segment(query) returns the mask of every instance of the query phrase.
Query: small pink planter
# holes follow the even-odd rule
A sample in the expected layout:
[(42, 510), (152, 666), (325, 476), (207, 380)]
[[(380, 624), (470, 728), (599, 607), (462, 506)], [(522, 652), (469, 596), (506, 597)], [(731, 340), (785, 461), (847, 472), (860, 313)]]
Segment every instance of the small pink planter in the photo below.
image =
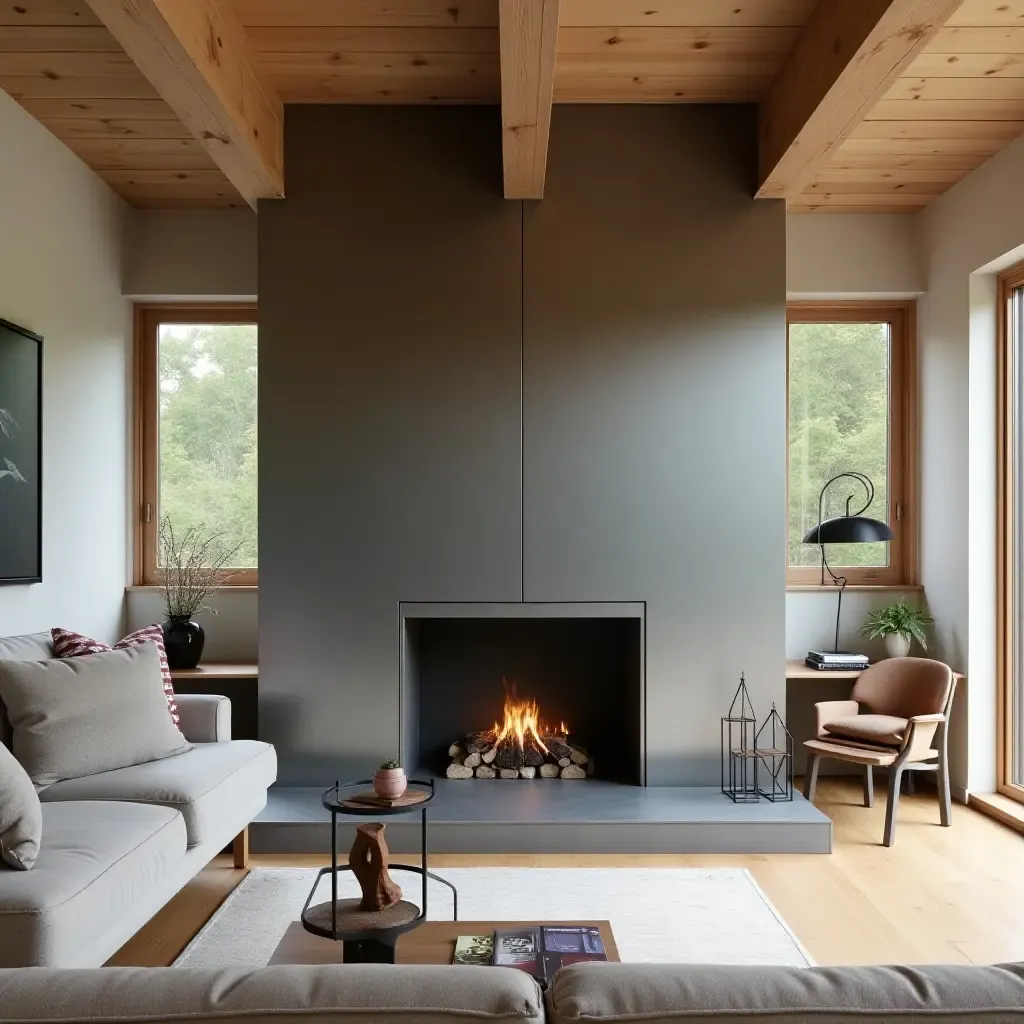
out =
[(388, 799), (396, 799), (402, 796), (406, 790), (408, 782), (406, 772), (400, 767), (392, 769), (378, 769), (375, 773), (373, 779), (373, 788), (378, 796)]

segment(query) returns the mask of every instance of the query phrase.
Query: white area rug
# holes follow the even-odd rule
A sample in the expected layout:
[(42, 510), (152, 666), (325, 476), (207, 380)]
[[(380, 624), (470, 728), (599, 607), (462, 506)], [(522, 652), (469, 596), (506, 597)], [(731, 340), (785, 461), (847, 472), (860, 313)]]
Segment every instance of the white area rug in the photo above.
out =
[[(610, 920), (622, 961), (808, 966), (814, 963), (746, 869), (449, 868), (435, 871), (459, 888), (459, 920)], [(253, 869), (175, 962), (175, 967), (266, 966), (290, 922), (296, 921), (317, 873), (312, 869)], [(429, 920), (452, 920), (452, 901), (449, 889), (431, 881), (428, 893)], [(411, 901), (419, 903), (419, 878), (398, 872), (395, 877)], [(339, 896), (359, 895), (355, 881), (345, 873), (339, 876)], [(325, 875), (314, 903), (330, 900), (330, 880)]]

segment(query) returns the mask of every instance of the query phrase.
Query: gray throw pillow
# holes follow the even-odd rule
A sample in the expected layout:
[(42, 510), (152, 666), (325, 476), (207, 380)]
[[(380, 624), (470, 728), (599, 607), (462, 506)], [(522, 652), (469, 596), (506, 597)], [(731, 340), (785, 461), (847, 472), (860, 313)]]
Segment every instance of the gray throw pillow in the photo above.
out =
[(0, 743), (0, 863), (12, 868), (23, 870), (32, 869), (37, 859), (41, 840), (42, 820), (40, 800), (27, 773), (14, 756), (4, 745)]
[(68, 778), (77, 778), (168, 757), (191, 749), (168, 715), (157, 648), (150, 642), (133, 647), (74, 658), (32, 662), (0, 660), (0, 698), (6, 706), (13, 733), (13, 752), (38, 789)]

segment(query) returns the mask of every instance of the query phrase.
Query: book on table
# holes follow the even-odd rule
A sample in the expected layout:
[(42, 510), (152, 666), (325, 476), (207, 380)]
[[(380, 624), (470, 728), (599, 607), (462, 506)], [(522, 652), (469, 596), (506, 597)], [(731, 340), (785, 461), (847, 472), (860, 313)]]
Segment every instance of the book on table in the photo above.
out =
[(834, 652), (809, 651), (805, 660), (806, 666), (819, 670), (863, 670), (869, 666), (868, 656), (851, 652), (838, 651)]
[(487, 966), (492, 964), (494, 952), (494, 937), (493, 933), (482, 935), (471, 935), (461, 936), (457, 938), (453, 963), (458, 964)]
[(538, 927), (510, 930), (500, 930), (495, 933), (493, 965), (511, 967), (524, 971), (539, 979), (541, 978), (540, 936)]
[(500, 930), (492, 935), (458, 936), (453, 963), (458, 964), (503, 966), (524, 971), (538, 980), (542, 985), (547, 983), (561, 967), (582, 962), (607, 961), (607, 953), (598, 928), (594, 926), (539, 926), (515, 929)]
[(868, 663), (869, 660), (867, 655), (860, 653), (848, 651), (823, 651), (813, 650), (808, 652), (807, 658), (824, 663), (845, 662), (855, 662)]

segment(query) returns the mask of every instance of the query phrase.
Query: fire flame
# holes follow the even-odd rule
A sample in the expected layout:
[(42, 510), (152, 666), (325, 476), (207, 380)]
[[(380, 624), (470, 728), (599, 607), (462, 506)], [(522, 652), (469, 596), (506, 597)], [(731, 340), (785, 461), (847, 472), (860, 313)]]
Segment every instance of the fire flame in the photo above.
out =
[[(545, 753), (551, 753), (541, 738), (543, 734), (552, 735), (554, 730), (547, 728), (541, 720), (539, 707), (536, 701), (532, 699), (522, 700), (517, 697), (513, 688), (511, 692), (506, 690), (503, 712), (503, 722), (493, 724), (492, 737), (495, 747), (505, 743), (514, 744), (522, 750), (528, 744), (533, 744)], [(567, 736), (569, 731), (563, 721), (558, 731), (558, 735)]]

